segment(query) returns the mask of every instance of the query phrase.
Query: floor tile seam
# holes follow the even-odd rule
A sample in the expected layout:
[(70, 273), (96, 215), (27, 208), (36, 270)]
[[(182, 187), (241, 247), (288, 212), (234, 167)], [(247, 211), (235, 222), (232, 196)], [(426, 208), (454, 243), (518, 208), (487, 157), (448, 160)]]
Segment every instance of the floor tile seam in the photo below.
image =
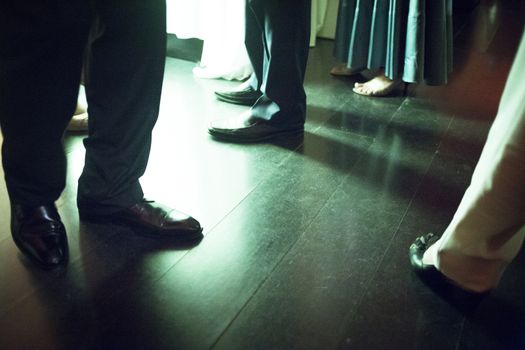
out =
[[(188, 249), (183, 253), (180, 256), (173, 264), (162, 273), (160, 274), (156, 277), (151, 280), (151, 283), (154, 284), (158, 283), (173, 269), (189, 254), (196, 248), (199, 246), (197, 245)], [(123, 288), (124, 289), (118, 291), (118, 293), (114, 293), (110, 296), (112, 297), (116, 295), (121, 293), (126, 290)]]
[[(348, 136), (350, 138), (356, 137), (360, 138), (363, 142), (367, 142), (371, 145), (375, 140), (375, 136), (366, 135), (362, 133), (356, 132), (349, 129), (330, 128), (326, 128), (323, 130), (330, 130), (330, 132), (336, 133), (340, 135), (343, 134), (344, 136)], [(316, 129), (317, 133), (314, 135), (325, 137), (323, 136), (328, 136), (330, 135), (323, 134), (320, 130), (322, 129)], [(336, 139), (330, 138), (330, 140), (338, 143), (339, 144), (343, 144), (348, 145)], [(369, 146), (363, 147), (367, 149), (368, 149)], [(365, 153), (365, 150), (363, 149), (363, 153)]]
[[(372, 282), (376, 277), (380, 268), (384, 262), (386, 258), (388, 252), (399, 233), (400, 228), (406, 217), (410, 209), (414, 199), (419, 190), (425, 176), (422, 176), (420, 181), (418, 183), (415, 190), (398, 222), (398, 223), (393, 231), (392, 236), (387, 245), (383, 253), (370, 276), (364, 283), (363, 291), (360, 296), (356, 304), (356, 309), (358, 309), (362, 306), (365, 295), (370, 291), (370, 286)], [(429, 167), (427, 167), (426, 173)], [(433, 159), (435, 156), (433, 154)]]
[[(437, 154), (437, 150), (440, 148), (443, 137), (442, 137), (439, 143), (436, 147), (436, 151), (432, 155), (432, 156), (423, 174), (415, 187), (414, 191), (403, 213), (400, 218), (398, 223), (394, 231), (390, 240), (385, 248), (385, 250), (374, 270), (370, 275), (368, 279), (364, 284), (363, 291), (356, 304), (356, 308), (360, 308), (363, 302), (363, 300), (366, 294), (370, 289), (370, 286), (373, 280), (376, 276), (378, 272), (380, 267), (386, 259), (387, 253), (393, 244), (399, 233), (400, 228), (406, 217), (415, 199), (418, 194), (422, 184), (427, 175), (434, 160)], [(443, 133), (443, 136), (448, 130), (452, 122), (452, 118), (448, 123), (447, 127)], [(393, 113), (392, 120), (401, 107), (406, 101), (405, 99), (397, 111)]]
[[(151, 280), (151, 284), (155, 284), (157, 283), (165, 277), (175, 266), (181, 262), (183, 258), (187, 256), (195, 247), (194, 247), (187, 249), (186, 252), (182, 253), (178, 259), (169, 267), (163, 272), (158, 275)], [(114, 293), (109, 294), (106, 298), (103, 299), (109, 300), (115, 296), (127, 291), (126, 287), (125, 286), (122, 288), (116, 289), (115, 288)]]
[[(352, 102), (352, 98), (349, 98), (349, 99), (343, 102), (340, 102), (338, 106), (334, 108), (333, 113), (325, 122), (325, 123), (336, 114), (342, 112), (344, 107), (348, 104)], [(351, 92), (350, 90), (349, 93)]]
[[(386, 253), (390, 248), (397, 237), (401, 226), (405, 220), (413, 204), (415, 199), (419, 193), (422, 185), (426, 179), (429, 175), (430, 170), (440, 150), (443, 143), (444, 138), (448, 133), (451, 127), (452, 123), (455, 118), (453, 115), (448, 122), (447, 126), (441, 135), (440, 141), (436, 147), (434, 152), (431, 157), (424, 172), (413, 193), (411, 197), (395, 231), (392, 237), (387, 246), (379, 264), (378, 265), (382, 264), (386, 256)], [(377, 269), (374, 273), (374, 276), (377, 272)]]
[[(301, 239), (311, 226), (313, 223), (313, 218), (311, 222), (307, 227), (305, 227), (303, 231), (297, 238), (282, 255), (281, 257), (267, 274), (260, 282), (245, 302), (239, 309), (238, 311), (232, 318), (225, 327), (223, 331), (219, 334), (217, 338), (212, 344), (209, 348), (211, 349), (215, 348), (223, 337), (243, 312), (247, 308), (249, 304), (257, 295), (271, 277), (276, 270), (282, 263), (288, 255), (291, 250), (296, 246), (297, 242)], [(318, 215), (316, 213), (314, 220)]]
[(203, 239), (204, 239), (213, 233), (213, 231), (225, 221), (239, 206), (243, 204), (251, 194), (259, 188), (262, 183), (266, 181), (267, 180), (263, 179), (256, 183), (253, 187), (253, 188), (248, 191), (231, 209), (208, 230), (204, 230), (205, 234)]
[[(247, 307), (250, 302), (254, 299), (261, 289), (272, 276), (274, 273), (301, 239), (309, 231), (316, 219), (334, 197), (337, 192), (344, 184), (350, 175), (351, 171), (349, 173), (342, 177), (339, 184), (334, 189), (331, 194), (320, 207), (310, 221), (310, 223), (304, 228), (302, 232), (290, 245), (273, 267), (261, 281), (250, 296), (231, 320), (209, 348), (210, 349), (215, 348), (223, 337)], [(357, 164), (363, 156), (360, 156), (356, 161)]]
[(371, 144), (376, 141), (376, 137), (375, 136), (371, 136), (356, 132), (351, 130), (341, 129), (331, 129), (333, 130), (341, 133), (346, 134), (351, 137), (355, 136), (356, 137), (362, 138), (364, 140), (370, 141), (370, 145)]
[[(343, 110), (344, 106), (348, 104), (348, 103), (352, 101), (347, 101), (343, 102), (340, 102), (339, 106), (333, 109), (325, 120), (320, 123), (319, 123), (310, 131), (317, 131), (323, 127), (325, 127), (329, 129), (333, 129), (327, 127), (328, 123), (329, 119), (330, 120), (339, 113)], [(306, 121), (308, 124), (308, 119)], [(304, 141), (303, 143), (300, 144), (304, 144)]]
[[(397, 237), (399, 233), (399, 230), (411, 208), (413, 204), (415, 199), (418, 195), (420, 191), (421, 187), (425, 180), (429, 177), (429, 173), (432, 166), (436, 158), (443, 143), (444, 139), (451, 127), (452, 123), (455, 118), (452, 116), (449, 120), (447, 126), (440, 136), (440, 140), (435, 149), (426, 167), (426, 168), (417, 184), (404, 212), (389, 243), (386, 248), (382, 258), (379, 265), (383, 262), (387, 252), (390, 248)], [(377, 272), (375, 270), (374, 274)]]
[[(365, 139), (369, 139), (370, 140), (375, 141), (375, 137), (356, 132), (350, 129), (335, 128), (329, 127), (329, 121), (343, 111), (345, 106), (352, 103), (352, 99), (348, 101), (344, 102), (337, 108), (333, 111), (327, 119), (312, 130), (313, 131), (317, 131), (323, 127), (327, 129), (352, 135), (356, 135)], [(405, 97), (404, 99), (391, 115), (385, 125), (388, 126), (391, 122), (394, 116), (405, 102), (408, 99)]]
[[(389, 127), (393, 124), (394, 119), (399, 113), (403, 112), (406, 108), (412, 111), (416, 110), (428, 114), (429, 111), (428, 108), (422, 107), (411, 107), (410, 105), (411, 101), (417, 102), (423, 98), (420, 96), (407, 96), (392, 115), (391, 119), (384, 126)], [(449, 131), (453, 121), (457, 120), (457, 115), (453, 114), (448, 114), (444, 116), (448, 119), (446, 126), (442, 132), (436, 134), (441, 138), (437, 146), (436, 144), (436, 152), (440, 148), (445, 136), (449, 134)], [(460, 143), (461, 140), (453, 136), (448, 139), (454, 140)], [(428, 129), (417, 129), (417, 131), (425, 132)], [(443, 113), (440, 111), (433, 111), (432, 109), (431, 113)], [(476, 121), (478, 122), (485, 123), (485, 121)], [(415, 89), (417, 89), (418, 85), (417, 83)], [(444, 117), (440, 116), (439, 116), (440, 119)]]
[[(298, 145), (292, 149), (291, 148), (286, 156), (285, 156), (277, 163), (276, 168), (274, 171), (274, 172), (284, 166), (284, 165), (293, 155), (298, 153), (297, 151), (301, 149), (304, 145), (304, 139), (302, 142), (298, 143)], [(265, 181), (266, 180), (261, 180), (261, 182)], [(317, 130), (318, 130), (318, 128), (314, 129)], [(258, 183), (257, 186), (259, 185)]]
[[(402, 112), (407, 106), (410, 102), (409, 96), (408, 95), (404, 97), (403, 100), (391, 115), (387, 122), (385, 123), (385, 127), (387, 128), (391, 127), (396, 116)], [(375, 138), (374, 137), (374, 142), (376, 142)]]
[[(356, 132), (354, 132), (348, 129), (334, 128), (329, 126), (329, 121), (333, 118), (337, 116), (341, 113), (344, 113), (344, 107), (353, 103), (352, 99), (349, 100), (341, 103), (339, 107), (335, 108), (323, 122), (319, 124), (318, 125), (314, 130), (318, 130), (325, 126), (326, 129), (344, 132), (358, 135), (364, 137), (368, 138), (373, 139), (373, 137), (366, 135), (360, 134)], [(391, 117), (387, 122), (387, 124), (390, 123)], [(397, 110), (393, 113), (397, 112)]]
[[(205, 231), (206, 234), (204, 235), (203, 240), (212, 234), (214, 230), (222, 224), (240, 205), (246, 201), (246, 199), (266, 180), (261, 180), (255, 185), (254, 185), (252, 189), (241, 199), (219, 220), (208, 230)], [(166, 274), (174, 268), (189, 254), (196, 248), (200, 245), (191, 248), (186, 251), (172, 266), (168, 268), (168, 270), (163, 273), (160, 277), (153, 280), (153, 283), (156, 283), (166, 276)]]

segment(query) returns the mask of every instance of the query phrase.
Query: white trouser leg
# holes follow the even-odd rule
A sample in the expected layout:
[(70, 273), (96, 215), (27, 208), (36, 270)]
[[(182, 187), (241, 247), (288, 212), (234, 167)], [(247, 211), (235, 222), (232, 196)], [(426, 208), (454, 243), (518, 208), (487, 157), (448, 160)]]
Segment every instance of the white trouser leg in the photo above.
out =
[(525, 79), (525, 35), (524, 35), (508, 79), (501, 99), (497, 116), (490, 130), (489, 135), (478, 163), (473, 174), (471, 182), (451, 222), (442, 237), (426, 254), (434, 263), (440, 271), (463, 287), (476, 291), (485, 291), (496, 286), (507, 264), (518, 254), (525, 235), (525, 89), (523, 83)]

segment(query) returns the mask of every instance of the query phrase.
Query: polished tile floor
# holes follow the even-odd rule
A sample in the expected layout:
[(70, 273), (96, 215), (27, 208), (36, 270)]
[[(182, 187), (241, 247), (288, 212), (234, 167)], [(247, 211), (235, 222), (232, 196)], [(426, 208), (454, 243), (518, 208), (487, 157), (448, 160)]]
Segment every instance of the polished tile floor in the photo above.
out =
[(76, 181), (83, 165), (82, 135), (66, 135), (65, 144), (69, 164), (68, 185), (58, 203), (70, 239), (71, 261), (64, 271), (43, 272), (28, 264), (15, 247), (9, 234), (9, 206), (3, 182), (0, 196), (0, 349), (442, 349), (525, 349), (525, 254), (521, 254), (511, 265), (500, 286), (471, 316), (463, 315), (421, 284), (408, 268), (407, 247), (417, 235), (430, 231), (443, 232), (468, 184), (492, 119), (523, 27), (524, 2), (486, 0), (473, 13), (456, 16), (455, 70), (447, 87), (411, 86), (407, 97), (367, 98), (351, 93), (354, 78), (333, 78), (327, 73), (333, 64), (331, 41), (321, 40), (311, 53), (307, 75), (308, 115), (304, 139), (252, 145), (235, 145), (213, 141), (205, 131), (210, 120), (234, 115), (246, 109), (216, 101), (212, 91), (233, 87), (235, 83), (194, 78), (191, 62), (168, 58), (160, 117), (156, 127), (149, 167), (142, 181), (147, 196), (192, 214), (205, 226), (205, 238), (196, 246), (177, 246), (138, 237), (120, 226), (79, 224), (75, 203)]

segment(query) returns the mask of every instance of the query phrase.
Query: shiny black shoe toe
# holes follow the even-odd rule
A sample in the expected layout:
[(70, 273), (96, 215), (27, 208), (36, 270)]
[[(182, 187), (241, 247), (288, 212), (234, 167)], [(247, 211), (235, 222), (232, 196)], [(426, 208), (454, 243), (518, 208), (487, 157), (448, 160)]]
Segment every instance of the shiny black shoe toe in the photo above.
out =
[(432, 233), (429, 233), (425, 235), (418, 237), (412, 244), (409, 249), (409, 256), (410, 262), (412, 267), (416, 273), (424, 273), (433, 269), (435, 270), (435, 266), (426, 264), (423, 261), (423, 256), (426, 250), (440, 238), (438, 236)]
[(438, 295), (460, 311), (468, 313), (472, 312), (476, 307), (489, 292), (480, 293), (464, 289), (448, 278), (433, 265), (423, 263), (423, 257), (426, 250), (440, 238), (433, 233), (429, 233), (419, 237), (412, 243), (409, 249), (409, 258), (412, 269), (420, 279)]
[(248, 112), (228, 119), (212, 121), (208, 129), (208, 133), (217, 140), (236, 143), (250, 143), (261, 142), (276, 139), (291, 138), (295, 138), (304, 134), (304, 124), (289, 126), (278, 126), (257, 118), (252, 115)]
[(16, 204), (11, 206), (11, 228), (13, 240), (23, 254), (33, 262), (45, 269), (52, 269), (65, 264), (68, 259), (68, 246), (66, 232), (56, 208), (54, 204), (32, 207), (26, 207)]
[(218, 100), (229, 103), (235, 104), (252, 106), (262, 95), (261, 91), (253, 89), (253, 88), (248, 86), (248, 87), (239, 90), (229, 91), (219, 91), (215, 92), (215, 95)]

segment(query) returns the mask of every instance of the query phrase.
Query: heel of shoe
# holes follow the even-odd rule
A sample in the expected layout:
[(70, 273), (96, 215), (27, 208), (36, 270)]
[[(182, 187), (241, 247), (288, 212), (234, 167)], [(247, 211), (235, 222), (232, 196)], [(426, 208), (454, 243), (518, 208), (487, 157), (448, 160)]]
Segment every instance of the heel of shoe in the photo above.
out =
[(410, 84), (411, 83), (405, 82), (403, 82), (403, 96), (406, 97), (408, 96), (408, 88)]

